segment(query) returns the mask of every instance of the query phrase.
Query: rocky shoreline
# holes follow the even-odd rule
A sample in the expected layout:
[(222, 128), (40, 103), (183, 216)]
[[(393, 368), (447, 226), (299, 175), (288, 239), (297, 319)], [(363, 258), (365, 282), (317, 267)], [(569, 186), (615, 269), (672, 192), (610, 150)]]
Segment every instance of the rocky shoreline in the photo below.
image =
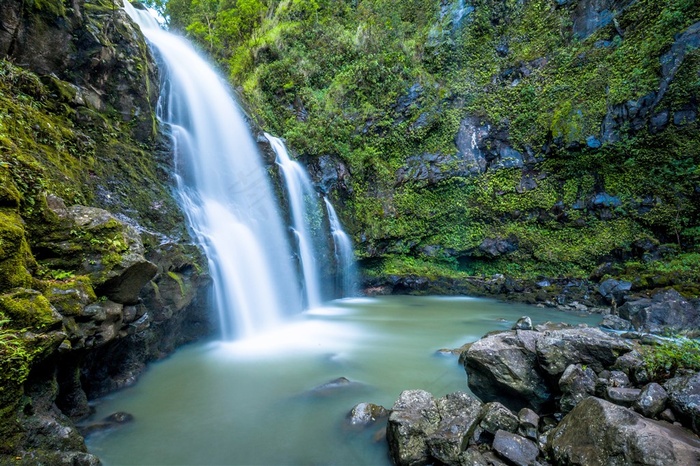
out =
[(392, 462), (398, 465), (445, 464), (458, 465), (635, 464), (655, 465), (700, 464), (700, 374), (696, 365), (655, 367), (652, 356), (663, 343), (660, 333), (676, 333), (681, 329), (697, 336), (697, 302), (689, 302), (673, 289), (658, 292), (649, 298), (626, 296), (615, 287), (604, 286), (600, 292), (607, 293), (611, 303), (601, 327), (605, 329), (549, 323), (533, 326), (528, 316), (520, 319), (510, 331), (489, 333), (477, 341), (455, 350), (467, 374), (470, 392), (457, 392), (438, 398), (423, 390), (405, 390), (390, 410), (366, 402), (351, 410), (350, 421), (354, 425), (373, 426), (386, 422), (386, 437)]

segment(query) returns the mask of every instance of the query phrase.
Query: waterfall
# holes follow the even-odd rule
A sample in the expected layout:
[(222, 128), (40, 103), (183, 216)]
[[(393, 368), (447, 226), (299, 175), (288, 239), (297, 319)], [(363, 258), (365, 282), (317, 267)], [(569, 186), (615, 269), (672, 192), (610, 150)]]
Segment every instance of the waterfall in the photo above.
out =
[(126, 11), (140, 27), (162, 62), (164, 79), (159, 106), (160, 119), (171, 127), (175, 151), (177, 189), (190, 226), (207, 254), (213, 281), (215, 304), (219, 314), (223, 339), (250, 336), (278, 324), (284, 315), (299, 312), (302, 308), (297, 277), (285, 230), (267, 174), (249, 130), (228, 88), (207, 62), (183, 39), (162, 29), (148, 12), (134, 9), (128, 0), (123, 0)]
[(328, 215), (334, 247), (336, 268), (336, 274), (337, 288), (341, 291), (341, 296), (346, 297), (355, 295), (355, 287), (357, 283), (353, 249), (351, 240), (342, 228), (335, 210), (327, 197), (324, 197)]
[(265, 133), (266, 136), (277, 156), (277, 162), (281, 169), (283, 174), (292, 218), (293, 228), (297, 241), (299, 257), (301, 264), (306, 302), (307, 306), (311, 308), (319, 307), (321, 303), (321, 297), (318, 265), (316, 261), (317, 253), (309, 226), (315, 218), (319, 218), (320, 208), (317, 195), (305, 170), (299, 163), (291, 159), (285, 145), (280, 139)]

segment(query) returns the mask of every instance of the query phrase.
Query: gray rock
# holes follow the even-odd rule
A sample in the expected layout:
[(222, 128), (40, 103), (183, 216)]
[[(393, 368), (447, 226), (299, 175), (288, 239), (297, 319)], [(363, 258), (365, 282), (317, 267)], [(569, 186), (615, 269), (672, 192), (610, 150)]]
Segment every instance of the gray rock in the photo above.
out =
[(551, 393), (546, 381), (537, 369), (536, 341), (543, 335), (535, 331), (517, 330), (488, 336), (472, 344), (464, 357), (469, 387), (481, 399), (498, 401), (516, 410), (526, 406), (538, 410), (551, 400)]
[(515, 330), (533, 330), (533, 326), (531, 318), (528, 316), (524, 316), (520, 318), (517, 321), (514, 325), (512, 329)]
[(517, 466), (526, 466), (535, 465), (537, 457), (539, 454), (539, 449), (536, 443), (519, 435), (501, 430), (496, 432), (493, 444), (493, 449), (502, 457), (506, 459), (513, 464)]
[[(604, 281), (599, 285), (598, 292), (610, 302), (616, 301), (618, 305), (622, 303), (622, 300), (626, 293), (630, 291), (633, 284), (629, 281), (609, 279)], [(625, 317), (621, 315), (621, 317)]]
[(631, 343), (615, 335), (608, 334), (596, 328), (572, 328), (548, 332), (537, 340), (536, 348), (539, 364), (547, 373), (557, 376), (563, 373), (570, 364), (585, 364), (595, 371), (599, 372), (611, 366), (619, 356), (632, 350)]
[(673, 121), (674, 125), (678, 126), (682, 126), (694, 122), (697, 118), (697, 112), (694, 110), (682, 110), (674, 112)]
[(633, 350), (619, 357), (611, 368), (612, 369), (621, 371), (627, 374), (628, 378), (637, 385), (645, 385), (648, 381), (648, 375), (644, 367), (644, 361), (639, 351)]
[(614, 404), (626, 407), (631, 407), (639, 397), (641, 393), (641, 389), (630, 388), (612, 387), (608, 387), (606, 395), (606, 399)]
[(428, 436), (427, 443), (431, 457), (444, 464), (455, 464), (459, 463), (459, 457), (467, 443), (470, 434), (479, 418), (483, 403), (466, 393), (462, 392), (457, 392), (438, 399), (436, 403), (441, 419), (436, 430)]
[(624, 372), (616, 370), (612, 370), (608, 378), (608, 386), (613, 387), (627, 388), (630, 384), (630, 381), (628, 377)]
[(370, 403), (363, 402), (354, 406), (348, 415), (348, 420), (351, 425), (356, 426), (367, 426), (374, 423), (379, 419), (385, 418), (389, 416), (389, 411), (382, 406)]
[(696, 374), (676, 377), (666, 382), (664, 386), (669, 396), (669, 405), (677, 415), (678, 419), (686, 426), (692, 429), (695, 433), (700, 434), (700, 372)]
[(505, 239), (497, 238), (485, 238), (479, 246), (478, 249), (484, 256), (492, 258), (508, 254), (517, 250), (519, 248), (515, 243)]
[(519, 421), (518, 434), (537, 441), (540, 416), (529, 408), (524, 408), (518, 412), (518, 417)]
[(466, 450), (460, 454), (457, 464), (465, 466), (493, 466), (482, 454), (477, 448), (471, 447)]
[(519, 418), (506, 407), (500, 403), (496, 402), (485, 403), (482, 409), (479, 427), (483, 431), (494, 435), (498, 430), (502, 430), (513, 433), (517, 432), (519, 425)]
[(483, 124), (477, 117), (467, 117), (460, 122), (460, 127), (455, 139), (455, 144), (458, 150), (458, 157), (466, 172), (473, 174), (477, 174), (485, 172), (487, 165), (485, 147), (486, 141), (489, 136), (491, 128), (489, 124)]
[(678, 427), (648, 419), (630, 410), (594, 397), (589, 397), (577, 405), (552, 432), (547, 446), (552, 460), (556, 464), (607, 465), (626, 465), (630, 464), (649, 465), (685, 465), (698, 464), (700, 456), (700, 439)]
[(613, 330), (624, 331), (628, 331), (633, 329), (631, 322), (618, 316), (611, 314), (609, 314), (604, 316), (602, 323), (600, 325), (601, 328)]
[(668, 398), (668, 394), (664, 388), (657, 383), (650, 383), (643, 388), (639, 396), (632, 406), (634, 410), (649, 418), (655, 418), (665, 409)]
[(338, 377), (338, 378), (317, 386), (306, 392), (308, 394), (315, 396), (329, 396), (336, 393), (340, 390), (364, 387), (363, 384), (350, 380), (345, 377)]
[(620, 317), (629, 320), (637, 330), (645, 332), (654, 333), (677, 332), (700, 329), (700, 311), (675, 290), (672, 289), (655, 294), (651, 299), (644, 298), (627, 302), (618, 309)]
[(589, 368), (584, 368), (579, 364), (571, 364), (563, 373), (559, 381), (559, 387), (562, 393), (560, 404), (561, 411), (566, 414), (584, 399), (595, 394), (596, 384), (596, 374)]
[(430, 463), (430, 454), (426, 438), (436, 430), (440, 421), (440, 415), (435, 400), (431, 394), (422, 390), (408, 390), (402, 392), (392, 409), (392, 413), (389, 417), (387, 428), (387, 439), (392, 460), (397, 465), (426, 465)]

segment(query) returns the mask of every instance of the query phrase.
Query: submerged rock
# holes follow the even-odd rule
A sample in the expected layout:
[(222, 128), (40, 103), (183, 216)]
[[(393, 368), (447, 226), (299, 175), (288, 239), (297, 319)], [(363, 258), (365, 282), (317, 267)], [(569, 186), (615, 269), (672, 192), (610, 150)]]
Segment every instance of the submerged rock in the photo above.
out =
[(345, 377), (339, 377), (337, 378), (308, 390), (306, 393), (313, 396), (318, 396), (322, 397), (329, 396), (339, 391), (344, 389), (359, 388), (363, 386), (361, 383), (349, 380)]
[(698, 464), (700, 457), (700, 439), (679, 427), (651, 420), (628, 409), (594, 397), (589, 397), (577, 405), (552, 432), (549, 438), (548, 447), (552, 459), (558, 464), (613, 465), (634, 464), (645, 465)]
[(390, 413), (387, 409), (382, 406), (370, 403), (363, 402), (356, 405), (348, 414), (348, 422), (353, 426), (360, 426), (364, 427), (374, 423), (378, 420), (388, 417)]

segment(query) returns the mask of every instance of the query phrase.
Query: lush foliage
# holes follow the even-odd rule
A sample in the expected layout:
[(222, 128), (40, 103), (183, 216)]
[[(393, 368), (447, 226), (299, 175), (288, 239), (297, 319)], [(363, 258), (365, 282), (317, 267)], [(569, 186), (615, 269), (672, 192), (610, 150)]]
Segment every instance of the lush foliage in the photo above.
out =
[(664, 380), (672, 377), (682, 370), (700, 371), (700, 341), (696, 340), (682, 339), (677, 341), (668, 341), (661, 344), (662, 345), (648, 347), (643, 355), (645, 367), (649, 374), (653, 380)]
[[(700, 140), (697, 122), (652, 133), (646, 126), (635, 133), (621, 127), (621, 141), (589, 149), (587, 139), (600, 137), (602, 123), (612, 106), (639, 99), (660, 88), (661, 58), (681, 32), (700, 19), (700, 4), (691, 0), (642, 0), (626, 3), (615, 19), (586, 35), (576, 31), (576, 4), (559, 5), (551, 0), (446, 2), (429, 0), (259, 1), (171, 0), (165, 5), (173, 27), (183, 29), (214, 53), (263, 126), (287, 139), (292, 148), (309, 161), (330, 153), (348, 166), (352, 177), (350, 191), (333, 193), (348, 207), (341, 215), (354, 234), (359, 255), (376, 269), (376, 257), (387, 261), (385, 269), (396, 272), (400, 263), (413, 270), (411, 259), (431, 263), (448, 275), (507, 273), (523, 276), (586, 276), (602, 262), (616, 262), (618, 275), (642, 270), (650, 286), (663, 269), (688, 261), (697, 254), (700, 219)], [(455, 137), (465, 115), (487, 122), (516, 150), (530, 158), (527, 169), (490, 170), (482, 176), (449, 176), (439, 182), (399, 181), (397, 174), (409, 157), (424, 154), (455, 155)], [(672, 112), (698, 104), (700, 51), (692, 49), (688, 53), (656, 108)], [(506, 256), (492, 258), (477, 250), (486, 238), (507, 239), (518, 247)], [(615, 205), (592, 208), (589, 201), (600, 192), (615, 198)], [(537, 179), (533, 190), (517, 189), (523, 177)], [(692, 279), (697, 273), (679, 271), (679, 280)]]

